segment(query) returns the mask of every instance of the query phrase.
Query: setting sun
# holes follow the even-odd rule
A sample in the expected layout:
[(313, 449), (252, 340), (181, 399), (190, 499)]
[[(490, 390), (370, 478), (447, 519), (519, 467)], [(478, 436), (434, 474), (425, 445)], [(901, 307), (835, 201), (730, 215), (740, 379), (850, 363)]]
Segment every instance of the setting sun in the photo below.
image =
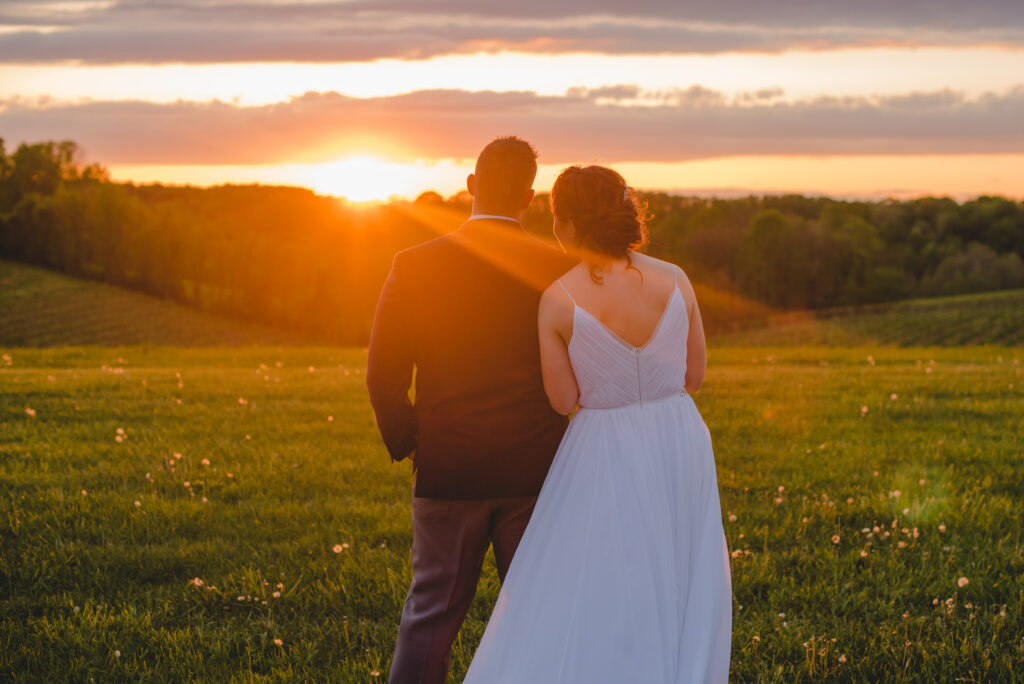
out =
[(432, 184), (447, 186), (459, 180), (445, 176), (462, 175), (463, 171), (451, 163), (433, 164), (420, 163), (408, 164), (392, 162), (371, 156), (353, 156), (326, 163), (309, 165), (301, 172), (308, 177), (304, 184), (321, 194), (335, 195), (356, 202), (383, 201), (395, 196), (414, 197)]

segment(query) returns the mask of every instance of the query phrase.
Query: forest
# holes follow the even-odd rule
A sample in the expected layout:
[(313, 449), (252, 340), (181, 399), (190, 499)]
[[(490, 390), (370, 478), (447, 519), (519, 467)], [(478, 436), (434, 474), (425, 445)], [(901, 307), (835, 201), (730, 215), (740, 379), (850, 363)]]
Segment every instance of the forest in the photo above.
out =
[[(71, 141), (22, 144), (9, 153), (0, 138), (0, 257), (128, 288), (238, 318), (290, 328), (324, 343), (366, 344), (378, 293), (395, 252), (457, 228), (470, 213), (471, 199), (465, 191), (449, 198), (427, 191), (413, 201), (359, 207), (300, 188), (260, 186), (177, 187), (113, 183), (102, 165), (81, 163), (77, 146)], [(641, 192), (648, 207), (651, 254), (680, 264), (697, 284), (709, 330), (725, 330), (771, 312), (824, 309), (921, 297), (1024, 288), (1024, 203), (987, 195), (961, 203), (949, 198), (927, 197), (904, 201), (850, 201), (796, 195), (714, 199)], [(552, 219), (546, 193), (539, 193), (522, 222), (529, 231), (549, 238)]]

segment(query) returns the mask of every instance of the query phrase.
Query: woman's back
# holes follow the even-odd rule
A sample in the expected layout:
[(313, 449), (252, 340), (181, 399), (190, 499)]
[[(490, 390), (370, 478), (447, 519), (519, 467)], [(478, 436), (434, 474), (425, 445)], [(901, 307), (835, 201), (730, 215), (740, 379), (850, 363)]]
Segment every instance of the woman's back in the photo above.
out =
[(613, 272), (598, 285), (584, 272), (584, 278), (572, 271), (557, 283), (572, 305), (572, 329), (568, 352), (579, 391), (580, 408), (613, 408), (654, 401), (678, 395), (684, 391), (686, 367), (686, 342), (690, 325), (686, 303), (677, 285), (679, 277), (672, 265), (645, 258), (628, 270)]
[(678, 288), (680, 270), (671, 264), (642, 254), (633, 254), (629, 257), (633, 265), (601, 272), (596, 281), (584, 265), (577, 266), (559, 280), (570, 292), (577, 305), (589, 313), (630, 346), (641, 347), (649, 341), (670, 301), (671, 292)]
[(579, 406), (587, 408), (607, 408), (651, 401), (699, 388), (704, 372), (704, 341), (692, 289), (686, 276), (674, 265), (647, 256), (633, 254), (629, 265), (605, 270), (597, 279), (582, 265), (573, 269), (552, 286), (552, 294), (558, 296), (559, 317), (577, 389)]

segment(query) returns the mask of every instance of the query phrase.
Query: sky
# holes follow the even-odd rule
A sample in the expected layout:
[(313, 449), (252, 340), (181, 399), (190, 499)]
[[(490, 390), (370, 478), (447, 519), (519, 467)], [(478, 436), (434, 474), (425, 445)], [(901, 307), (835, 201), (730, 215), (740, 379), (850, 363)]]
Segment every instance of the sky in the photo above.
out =
[(995, 193), (1024, 199), (1024, 5), (1020, 0), (861, 0), (773, 0), (666, 0), (539, 2), (344, 0), (5, 0), (0, 3), (0, 134), (9, 150), (23, 142), (70, 139), (81, 145), (84, 161), (103, 163), (117, 180), (203, 185), (232, 182), (300, 185), (359, 201), (415, 196), (428, 188), (449, 195), (460, 190), (480, 148), (497, 135), (517, 134), (531, 141), (540, 152), (537, 190), (547, 190), (560, 169), (577, 162), (614, 166), (634, 187), (700, 195), (793, 192), (849, 197), (975, 196)]

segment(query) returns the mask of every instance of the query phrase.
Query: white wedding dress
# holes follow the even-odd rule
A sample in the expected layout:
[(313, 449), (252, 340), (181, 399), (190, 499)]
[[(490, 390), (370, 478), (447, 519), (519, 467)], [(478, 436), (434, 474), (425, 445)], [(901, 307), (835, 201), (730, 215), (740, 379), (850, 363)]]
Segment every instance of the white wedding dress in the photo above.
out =
[(590, 684), (727, 682), (731, 641), (731, 580), (710, 435), (693, 401), (684, 390), (688, 317), (684, 297), (675, 289), (653, 334), (643, 348), (631, 346), (574, 302), (573, 331), (568, 350), (580, 391), (579, 407), (555, 457), (530, 522), (512, 562), (493, 613), (465, 680), (466, 684)]

